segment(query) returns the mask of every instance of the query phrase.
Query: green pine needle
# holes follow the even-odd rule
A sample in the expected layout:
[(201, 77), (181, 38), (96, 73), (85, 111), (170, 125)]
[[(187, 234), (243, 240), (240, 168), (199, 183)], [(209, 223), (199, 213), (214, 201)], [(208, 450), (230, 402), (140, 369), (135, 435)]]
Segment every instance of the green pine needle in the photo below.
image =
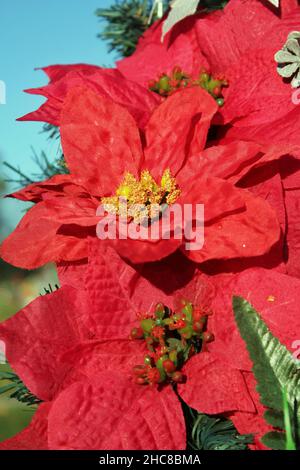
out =
[[(109, 51), (116, 51), (119, 56), (126, 57), (132, 55), (135, 50), (137, 44), (140, 37), (146, 30), (149, 26), (149, 20), (152, 4), (152, 0), (124, 0), (118, 1), (108, 9), (98, 8), (95, 13), (100, 20), (105, 20), (106, 24), (102, 32), (98, 34), (98, 37), (108, 42), (109, 46)], [(155, 14), (152, 21), (156, 20)]]
[(4, 381), (8, 383), (0, 387), (0, 395), (5, 393), (9, 393), (9, 398), (18, 400), (20, 402), (29, 406), (37, 405), (42, 402), (36, 396), (31, 393), (15, 373), (11, 372), (6, 372), (0, 371), (0, 382)]
[(216, 416), (211, 416), (200, 413), (187, 406), (183, 401), (182, 405), (185, 417), (187, 430), (187, 450), (248, 450), (248, 445), (252, 443), (253, 439), (253, 435), (239, 435), (236, 429), (231, 421), (222, 417)]

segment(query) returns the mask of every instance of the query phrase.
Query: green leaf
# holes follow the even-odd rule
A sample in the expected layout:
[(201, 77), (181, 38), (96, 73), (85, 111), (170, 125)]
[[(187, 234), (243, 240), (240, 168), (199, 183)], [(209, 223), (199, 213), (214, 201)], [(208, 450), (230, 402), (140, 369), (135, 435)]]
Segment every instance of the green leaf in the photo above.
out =
[(284, 428), (284, 416), (282, 411), (268, 409), (264, 414), (264, 417), (267, 422), (272, 426), (277, 428), (282, 429)]
[(286, 442), (285, 433), (282, 432), (272, 431), (263, 436), (261, 440), (264, 445), (274, 450), (285, 450), (286, 448)]
[(205, 415), (189, 407), (181, 400), (186, 422), (187, 432), (187, 450), (247, 450), (249, 445), (253, 442), (253, 435), (239, 435), (232, 422), (228, 419), (222, 417)]
[[(282, 401), (282, 390), (286, 389), (288, 402), (291, 408), (294, 409), (294, 403), (300, 403), (300, 370), (299, 363), (271, 332), (255, 310), (247, 301), (240, 297), (233, 297), (233, 306), (236, 322), (242, 337), (246, 343), (253, 365), (253, 372), (258, 383), (257, 388), (262, 402), (266, 407), (281, 411), (283, 406)], [(300, 423), (300, 413), (298, 409), (297, 416)]]
[(286, 433), (286, 450), (296, 450), (296, 445), (293, 436), (293, 426), (290, 414), (289, 404), (288, 402), (286, 390), (284, 388), (283, 393), (283, 401), (284, 421), (284, 426)]

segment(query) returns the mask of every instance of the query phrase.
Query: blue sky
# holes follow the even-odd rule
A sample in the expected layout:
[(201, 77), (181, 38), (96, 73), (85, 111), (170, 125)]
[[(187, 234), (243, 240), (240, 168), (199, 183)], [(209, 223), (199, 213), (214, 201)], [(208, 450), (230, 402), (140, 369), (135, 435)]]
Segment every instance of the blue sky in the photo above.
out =
[[(107, 53), (107, 44), (96, 37), (102, 26), (94, 13), (97, 8), (103, 8), (113, 4), (113, 0), (9, 0), (1, 1), (0, 8), (1, 25), (0, 32), (1, 53), (0, 58), (0, 80), (5, 82), (6, 88), (6, 105), (0, 105), (0, 160), (9, 162), (14, 165), (19, 167), (26, 173), (33, 173), (36, 168), (31, 159), (32, 155), (31, 146), (37, 151), (45, 150), (49, 157), (56, 155), (58, 143), (47, 141), (45, 134), (40, 134), (42, 123), (16, 122), (16, 118), (36, 109), (43, 102), (43, 98), (23, 93), (24, 89), (40, 86), (47, 83), (47, 79), (42, 71), (34, 71), (34, 68), (57, 63), (75, 63), (82, 62), (106, 66), (113, 65), (115, 57)], [(4, 215), (4, 233), (12, 229), (21, 216), (24, 207), (22, 203), (7, 199), (0, 201), (0, 209), (1, 219)], [(10, 175), (1, 162), (0, 175)], [(5, 190), (7, 192), (16, 187), (7, 186)]]

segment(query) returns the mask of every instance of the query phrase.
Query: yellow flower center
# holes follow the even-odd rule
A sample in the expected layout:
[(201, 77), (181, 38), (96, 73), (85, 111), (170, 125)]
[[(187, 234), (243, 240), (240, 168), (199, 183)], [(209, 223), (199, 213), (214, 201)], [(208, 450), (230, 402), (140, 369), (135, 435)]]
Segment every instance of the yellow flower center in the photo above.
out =
[(170, 170), (166, 169), (163, 174), (161, 179), (160, 184), (156, 182), (148, 170), (142, 171), (139, 181), (135, 176), (128, 172), (125, 175), (123, 181), (117, 189), (114, 196), (102, 198), (102, 203), (105, 210), (109, 213), (118, 214), (116, 215), (132, 218), (137, 223), (158, 217), (162, 210), (163, 206), (174, 204), (180, 195), (181, 192), (174, 177), (172, 177)]

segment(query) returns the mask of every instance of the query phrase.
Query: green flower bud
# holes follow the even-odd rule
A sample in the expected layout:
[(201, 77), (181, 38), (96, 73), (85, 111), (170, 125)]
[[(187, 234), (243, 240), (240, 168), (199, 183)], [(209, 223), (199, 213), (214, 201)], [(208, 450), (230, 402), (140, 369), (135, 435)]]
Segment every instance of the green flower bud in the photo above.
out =
[(144, 332), (149, 333), (151, 333), (151, 331), (154, 325), (154, 323), (152, 319), (143, 319), (140, 323), (140, 325)]

